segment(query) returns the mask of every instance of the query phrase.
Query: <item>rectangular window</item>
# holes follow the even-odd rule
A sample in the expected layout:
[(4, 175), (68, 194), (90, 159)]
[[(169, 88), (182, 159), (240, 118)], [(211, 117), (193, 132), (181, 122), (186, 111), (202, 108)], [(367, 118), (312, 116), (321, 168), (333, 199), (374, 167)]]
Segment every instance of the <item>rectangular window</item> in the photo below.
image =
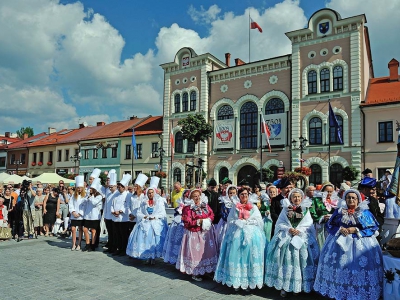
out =
[(132, 149), (130, 144), (126, 145), (125, 155), (125, 159), (131, 159), (132, 155), (131, 157), (131, 150), (132, 152), (131, 148)]
[(317, 74), (315, 70), (313, 70), (308, 73), (308, 94), (312, 94), (317, 93)]
[(14, 164), (15, 160), (15, 154), (12, 154), (10, 160), (10, 164)]
[(84, 150), (84, 159), (89, 159), (89, 150)]
[(153, 142), (152, 145), (151, 150), (152, 148), (152, 157), (155, 158), (159, 156), (158, 149), (158, 142)]
[(33, 153), (33, 162), (35, 162), (36, 164), (37, 160), (37, 153)]
[(68, 161), (69, 159), (69, 149), (66, 149), (65, 152), (65, 156), (64, 161)]
[(25, 153), (21, 153), (20, 159), (20, 163), (23, 164), (25, 164), (26, 160), (26, 154)]
[(93, 149), (93, 159), (98, 159), (98, 149)]
[(140, 170), (136, 171), (135, 172), (135, 177), (137, 178), (140, 173), (142, 173), (142, 171)]
[(62, 158), (62, 150), (58, 150), (57, 153), (57, 161), (60, 162), (61, 162)]
[(378, 123), (379, 135), (379, 142), (393, 142), (393, 123), (392, 121), (389, 121), (385, 122), (380, 122)]
[(113, 158), (117, 158), (117, 152), (118, 148), (117, 147), (113, 147), (111, 151), (112, 152), (111, 157)]
[(43, 164), (44, 160), (43, 152), (39, 152), (39, 162), (42, 162)]
[(151, 171), (151, 176), (156, 176), (156, 173), (159, 171)]
[(4, 157), (0, 157), (0, 167), (5, 167), (6, 165), (6, 158)]
[(102, 158), (107, 158), (107, 148), (102, 148)]
[(142, 159), (142, 144), (137, 144), (137, 157), (138, 159)]
[(53, 163), (53, 153), (51, 150), (49, 153), (49, 160), (48, 161), (52, 163)]

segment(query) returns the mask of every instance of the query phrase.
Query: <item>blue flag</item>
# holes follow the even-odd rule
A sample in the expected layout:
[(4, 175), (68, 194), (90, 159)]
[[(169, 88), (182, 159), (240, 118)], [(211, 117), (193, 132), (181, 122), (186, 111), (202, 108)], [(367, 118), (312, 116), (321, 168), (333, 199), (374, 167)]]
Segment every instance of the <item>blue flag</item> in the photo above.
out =
[(132, 127), (132, 144), (134, 156), (135, 160), (136, 159), (138, 158), (137, 151), (137, 147), (135, 135), (134, 129)]
[(329, 101), (329, 126), (331, 127), (335, 127), (335, 134), (337, 135), (336, 137), (340, 144), (343, 144), (341, 129), (341, 128), (334, 113), (331, 105)]

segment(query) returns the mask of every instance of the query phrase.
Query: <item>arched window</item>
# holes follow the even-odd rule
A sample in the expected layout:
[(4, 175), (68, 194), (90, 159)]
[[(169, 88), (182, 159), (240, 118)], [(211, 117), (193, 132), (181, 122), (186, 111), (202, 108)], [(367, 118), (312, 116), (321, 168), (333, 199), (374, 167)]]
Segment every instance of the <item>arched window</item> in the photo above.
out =
[(273, 170), (274, 175), (273, 177), (273, 181), (277, 180), (277, 171), (278, 167), (275, 165), (270, 165), (269, 168), (272, 172)]
[(174, 104), (175, 108), (175, 113), (181, 112), (180, 111), (180, 94), (176, 94), (175, 96), (175, 100)]
[[(334, 127), (336, 126), (331, 126), (330, 129), (330, 143), (333, 144), (340, 144), (340, 141), (338, 137), (338, 128)], [(335, 115), (338, 122), (341, 134), (342, 142), (344, 138), (343, 127), (343, 118), (339, 115)]]
[(317, 74), (315, 70), (311, 70), (308, 74), (308, 94), (312, 94), (317, 93)]
[(334, 91), (339, 90), (343, 90), (343, 68), (340, 66), (335, 66), (333, 69), (333, 89)]
[(195, 143), (193, 141), (189, 141), (188, 139), (187, 144), (187, 153), (194, 153), (195, 151)]
[(342, 175), (343, 168), (341, 164), (335, 163), (330, 166), (330, 181), (336, 186), (341, 185), (339, 184), (343, 182), (343, 173)]
[(224, 178), (229, 177), (229, 172), (227, 168), (225, 167), (221, 167), (219, 170), (219, 179), (218, 177), (219, 181), (217, 182), (221, 182)]
[(181, 182), (182, 184), (181, 177), (181, 169), (179, 168), (175, 168), (173, 172), (174, 179), (172, 180), (175, 182)]
[(312, 164), (310, 167), (311, 171), (311, 175), (309, 177), (309, 183), (314, 185), (315, 186), (322, 183), (322, 169), (320, 165), (316, 164)]
[(223, 105), (223, 106), (219, 108), (217, 118), (219, 120), (233, 119), (234, 117), (233, 108), (229, 105)]
[(190, 94), (190, 111), (192, 111), (196, 110), (196, 92), (194, 91), (193, 90)]
[(240, 149), (256, 149), (257, 147), (258, 122), (258, 110), (257, 105), (253, 102), (247, 102), (241, 107), (240, 114)]
[(320, 118), (318, 117), (313, 117), (309, 122), (309, 144), (311, 145), (315, 145), (322, 144), (322, 122)]
[(188, 111), (188, 93), (183, 93), (182, 100), (182, 111)]
[(283, 113), (284, 111), (284, 103), (281, 99), (277, 98), (271, 98), (267, 103), (265, 107), (265, 114), (267, 115), (272, 114)]
[(183, 153), (183, 139), (182, 132), (177, 132), (175, 136), (175, 153)]
[(320, 91), (323, 92), (329, 92), (330, 90), (330, 72), (328, 68), (325, 68), (320, 71)]

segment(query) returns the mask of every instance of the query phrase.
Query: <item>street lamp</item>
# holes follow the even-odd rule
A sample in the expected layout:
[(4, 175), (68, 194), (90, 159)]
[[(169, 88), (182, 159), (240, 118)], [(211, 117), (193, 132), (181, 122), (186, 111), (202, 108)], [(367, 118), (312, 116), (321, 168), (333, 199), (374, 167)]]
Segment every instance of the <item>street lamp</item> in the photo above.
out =
[(70, 159), (71, 163), (73, 160), (74, 164), (74, 173), (77, 174), (80, 172), (77, 173), (76, 170), (77, 162), (79, 162), (82, 156), (83, 155), (79, 152), (78, 151), (75, 155), (71, 156), (70, 155)]
[(297, 141), (293, 139), (292, 142), (292, 149), (295, 150), (300, 150), (300, 159), (301, 169), (303, 165), (303, 161), (302, 157), (308, 141), (307, 139), (301, 136), (299, 138), (299, 145), (300, 146), (296, 147)]
[(24, 163), (22, 161), (18, 160), (14, 160), (12, 165), (15, 165), (16, 167), (16, 175), (18, 175), (18, 169), (19, 165), (21, 165)]
[(165, 151), (161, 146), (158, 150), (159, 151), (154, 151), (153, 153), (153, 157), (156, 157), (156, 155), (159, 155), (160, 160), (160, 164), (159, 171), (162, 171), (162, 166), (163, 158)]

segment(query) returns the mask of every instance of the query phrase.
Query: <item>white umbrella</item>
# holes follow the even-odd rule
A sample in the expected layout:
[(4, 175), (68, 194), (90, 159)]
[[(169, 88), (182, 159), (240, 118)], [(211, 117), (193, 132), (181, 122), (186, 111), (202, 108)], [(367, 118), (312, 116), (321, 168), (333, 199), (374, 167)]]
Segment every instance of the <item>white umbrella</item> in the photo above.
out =
[(76, 182), (73, 180), (67, 179), (55, 173), (43, 173), (37, 177), (30, 179), (34, 182), (40, 181), (42, 183), (49, 183), (56, 184), (61, 180), (62, 180), (67, 184)]
[(6, 178), (10, 176), (10, 174), (3, 172), (4, 173), (0, 173), (0, 182), (4, 182)]
[(21, 176), (14, 174), (12, 175), (10, 175), (4, 179), (4, 182), (7, 183), (13, 183), (15, 184), (22, 183), (23, 180)]

